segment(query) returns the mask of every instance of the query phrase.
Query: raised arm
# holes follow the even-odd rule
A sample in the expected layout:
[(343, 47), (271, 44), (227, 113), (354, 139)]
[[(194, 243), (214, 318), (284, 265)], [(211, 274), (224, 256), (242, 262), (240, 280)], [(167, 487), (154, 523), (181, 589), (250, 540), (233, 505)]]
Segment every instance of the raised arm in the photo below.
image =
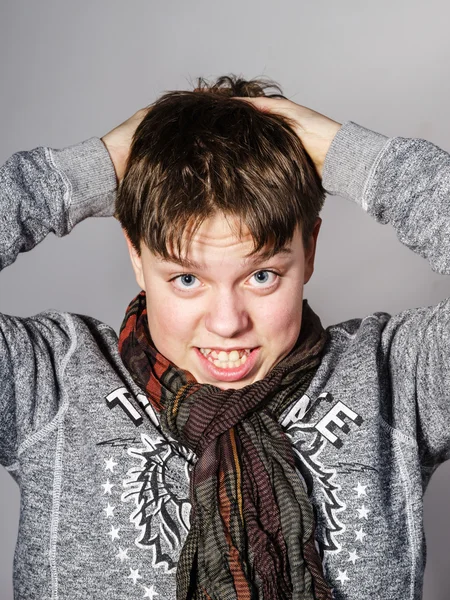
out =
[(430, 142), (419, 139), (410, 139), (398, 137), (390, 139), (350, 122), (344, 125), (334, 139), (327, 154), (323, 174), (324, 187), (329, 191), (349, 198), (356, 202), (379, 222), (393, 226), (400, 241), (412, 250), (427, 259), (434, 271), (444, 274), (450, 274), (450, 155)]
[(104, 144), (97, 137), (65, 150), (53, 150), (46, 148), (38, 148), (31, 151), (14, 154), (0, 169), (0, 268), (3, 269), (14, 261), (19, 253), (30, 250), (51, 232), (59, 236), (69, 233), (76, 223), (89, 216), (106, 216), (112, 214), (116, 180), (114, 169)]
[[(117, 180), (123, 172), (128, 152), (130, 138), (139, 120), (138, 114), (105, 136), (103, 141), (95, 138), (63, 150), (41, 148), (13, 155), (0, 169), (0, 270), (12, 264), (20, 252), (29, 251), (51, 232), (59, 236), (67, 234), (80, 221), (90, 216), (108, 216), (113, 214)], [(64, 375), (64, 365), (74, 347), (74, 333), (66, 316), (55, 311), (49, 311), (30, 318), (19, 318), (0, 314), (0, 460), (13, 474), (16, 470), (20, 447), (55, 418), (63, 402), (60, 380)]]
[(445, 274), (450, 274), (450, 155), (430, 142), (420, 139), (388, 138), (351, 122), (342, 125), (319, 113), (285, 99), (255, 98), (245, 100), (259, 109), (278, 113), (289, 119), (323, 179), (323, 185), (329, 193), (344, 196), (357, 203), (380, 223), (390, 224), (394, 227), (401, 242), (428, 260), (433, 270)]
[(61, 150), (42, 148), (15, 154), (0, 168), (0, 270), (12, 263), (20, 252), (30, 250), (51, 232), (59, 236), (66, 235), (79, 221), (91, 216), (113, 216), (116, 184), (123, 176), (133, 134), (148, 110), (142, 108), (120, 125), (105, 135), (102, 139), (94, 138), (80, 144)]

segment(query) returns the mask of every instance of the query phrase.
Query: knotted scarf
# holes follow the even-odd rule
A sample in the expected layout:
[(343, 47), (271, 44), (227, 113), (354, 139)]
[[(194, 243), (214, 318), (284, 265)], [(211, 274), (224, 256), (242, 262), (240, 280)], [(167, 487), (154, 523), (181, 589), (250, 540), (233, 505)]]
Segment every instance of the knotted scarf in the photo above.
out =
[(196, 460), (191, 475), (190, 492), (192, 508), (190, 529), (180, 555), (177, 571), (177, 600), (330, 600), (332, 596), (324, 577), (320, 558), (316, 546), (314, 513), (304, 484), (295, 468), (292, 446), (278, 421), (285, 408), (305, 392), (319, 364), (326, 336), (319, 319), (304, 300), (301, 331), (294, 348), (262, 379), (240, 389), (221, 389), (213, 385), (198, 383), (191, 373), (179, 368), (158, 352), (149, 333), (145, 292), (141, 292), (128, 307), (119, 337), (119, 350), (124, 363), (136, 383), (147, 395), (153, 407), (159, 414), (163, 432), (195, 452)]

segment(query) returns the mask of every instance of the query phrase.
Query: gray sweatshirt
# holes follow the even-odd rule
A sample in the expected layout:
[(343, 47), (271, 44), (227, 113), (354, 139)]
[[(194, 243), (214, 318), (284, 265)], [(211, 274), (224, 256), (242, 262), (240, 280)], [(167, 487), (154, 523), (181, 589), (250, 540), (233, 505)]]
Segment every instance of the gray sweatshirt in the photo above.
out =
[[(112, 328), (90, 317), (50, 310), (26, 319), (0, 315), (0, 460), (21, 488), (21, 514), (14, 570), (15, 600), (101, 600), (174, 599), (176, 563), (189, 527), (189, 472), (195, 458), (161, 433), (156, 415), (123, 366), (117, 348), (117, 336)], [(436, 306), (409, 310), (393, 317), (380, 312), (331, 327), (324, 358), (305, 396), (293, 400), (281, 420), (292, 441), (299, 469), (307, 483), (318, 518), (318, 539), (324, 554), (325, 573), (337, 600), (404, 600), (421, 598), (424, 563), (422, 496), (433, 470), (450, 454), (450, 377), (449, 300)], [(450, 156), (425, 140), (389, 139), (347, 122), (335, 138), (326, 160), (323, 185), (331, 192), (349, 197), (381, 223), (391, 223), (403, 244), (427, 258), (433, 270), (450, 274)], [(14, 155), (0, 170), (0, 268), (10, 265), (21, 251), (30, 250), (50, 232), (63, 237), (83, 218), (111, 214), (116, 180), (108, 153), (98, 138), (79, 145), (58, 151), (42, 148)]]

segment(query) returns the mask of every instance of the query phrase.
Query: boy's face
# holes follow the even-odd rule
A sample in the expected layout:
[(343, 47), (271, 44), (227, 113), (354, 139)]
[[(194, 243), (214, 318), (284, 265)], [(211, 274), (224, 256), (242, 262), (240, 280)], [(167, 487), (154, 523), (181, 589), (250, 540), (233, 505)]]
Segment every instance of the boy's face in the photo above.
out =
[(190, 372), (198, 382), (212, 384), (222, 389), (238, 389), (261, 379), (292, 350), (299, 335), (302, 316), (303, 287), (313, 273), (316, 241), (321, 222), (318, 218), (308, 249), (304, 248), (300, 229), (298, 227), (286, 253), (281, 253), (263, 261), (256, 256), (244, 258), (253, 248), (253, 241), (247, 229), (239, 239), (232, 231), (226, 218), (221, 214), (204, 221), (193, 238), (187, 257), (195, 266), (184, 267), (174, 262), (165, 262), (143, 245), (140, 257), (127, 240), (138, 285), (146, 291), (149, 329), (157, 350), (178, 367)]

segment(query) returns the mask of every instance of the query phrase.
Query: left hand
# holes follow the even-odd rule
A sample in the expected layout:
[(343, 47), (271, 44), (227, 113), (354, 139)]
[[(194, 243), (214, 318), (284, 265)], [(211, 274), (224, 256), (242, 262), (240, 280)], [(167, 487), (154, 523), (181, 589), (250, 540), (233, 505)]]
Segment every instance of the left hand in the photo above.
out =
[(326, 155), (335, 136), (341, 127), (341, 124), (317, 112), (286, 99), (262, 97), (238, 99), (248, 102), (263, 112), (272, 112), (285, 117), (289, 120), (311, 158), (321, 178)]

